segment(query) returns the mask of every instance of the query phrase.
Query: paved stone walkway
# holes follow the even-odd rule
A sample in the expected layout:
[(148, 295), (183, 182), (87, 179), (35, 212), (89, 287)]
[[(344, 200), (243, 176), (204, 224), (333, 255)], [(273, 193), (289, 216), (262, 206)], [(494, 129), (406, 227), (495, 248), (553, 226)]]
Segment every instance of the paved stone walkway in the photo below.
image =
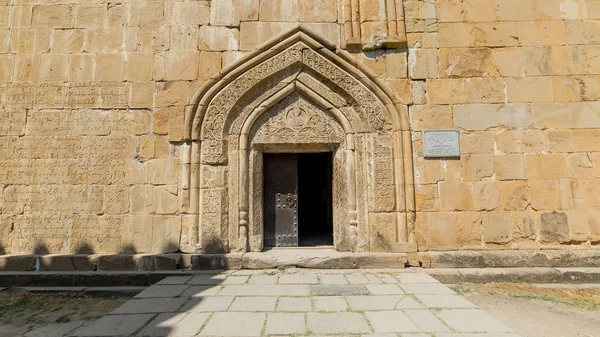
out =
[(112, 313), (91, 324), (75, 330), (68, 335), (79, 337), (104, 336), (174, 336), (178, 337), (197, 336), (266, 336), (270, 335), (309, 336), (341, 335), (345, 336), (416, 337), (432, 336), (441, 337), (519, 337), (511, 328), (500, 322), (427, 274), (401, 271), (332, 271), (289, 269), (282, 271), (262, 271), (244, 270), (208, 275), (170, 277), (146, 289)]

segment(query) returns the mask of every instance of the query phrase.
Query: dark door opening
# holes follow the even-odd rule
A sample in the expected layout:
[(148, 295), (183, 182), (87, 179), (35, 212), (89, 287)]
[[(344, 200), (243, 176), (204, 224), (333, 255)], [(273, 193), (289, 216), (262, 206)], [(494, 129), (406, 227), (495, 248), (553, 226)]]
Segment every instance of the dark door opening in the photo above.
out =
[(265, 247), (288, 247), (333, 245), (332, 196), (332, 152), (324, 153), (278, 154), (264, 154), (264, 239)]
[(299, 224), (299, 246), (310, 246), (333, 245), (332, 197), (332, 152), (326, 152), (324, 153), (304, 153), (298, 155), (298, 166)]

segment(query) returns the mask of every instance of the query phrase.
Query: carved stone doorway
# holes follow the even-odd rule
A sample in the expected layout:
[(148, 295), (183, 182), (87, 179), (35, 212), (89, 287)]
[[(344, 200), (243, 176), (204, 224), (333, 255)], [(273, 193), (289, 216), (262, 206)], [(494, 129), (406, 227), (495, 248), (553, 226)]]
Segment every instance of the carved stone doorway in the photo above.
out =
[(188, 214), (185, 232), (197, 252), (215, 253), (224, 252), (261, 252), (266, 245), (264, 210), (264, 154), (285, 153), (300, 156), (304, 153), (330, 153), (330, 189), (331, 216), (324, 217), (332, 223), (333, 245), (338, 251), (355, 251), (392, 252), (415, 251), (416, 245), (414, 226), (414, 188), (412, 174), (412, 143), (406, 108), (380, 79), (357, 63), (355, 58), (302, 26), (298, 26), (291, 31), (267, 43), (223, 71), (197, 94), (186, 114), (185, 149), (182, 153), (182, 192), (183, 212)]
[(279, 154), (264, 153), (263, 158), (263, 176), (264, 196), (263, 203), (264, 247), (333, 246), (332, 178), (332, 152), (317, 153), (285, 153)]

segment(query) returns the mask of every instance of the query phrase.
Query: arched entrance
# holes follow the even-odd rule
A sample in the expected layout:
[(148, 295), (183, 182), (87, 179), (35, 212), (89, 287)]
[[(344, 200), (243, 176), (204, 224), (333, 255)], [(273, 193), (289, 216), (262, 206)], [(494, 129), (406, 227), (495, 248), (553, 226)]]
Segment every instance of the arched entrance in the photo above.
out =
[(339, 251), (386, 251), (393, 252), (413, 250), (414, 199), (409, 131), (405, 106), (395, 101), (373, 75), (356, 65), (351, 55), (323, 41), (302, 26), (298, 27), (245, 57), (204, 87), (196, 97), (196, 104), (188, 110), (186, 117), (186, 135), (189, 145), (184, 168), (190, 180), (183, 183), (189, 194), (190, 213), (197, 214), (197, 240), (200, 251), (211, 253), (233, 251), (261, 251), (265, 246), (265, 211), (270, 200), (265, 199), (264, 162), (265, 154), (331, 153), (331, 212), (333, 231), (333, 245)]

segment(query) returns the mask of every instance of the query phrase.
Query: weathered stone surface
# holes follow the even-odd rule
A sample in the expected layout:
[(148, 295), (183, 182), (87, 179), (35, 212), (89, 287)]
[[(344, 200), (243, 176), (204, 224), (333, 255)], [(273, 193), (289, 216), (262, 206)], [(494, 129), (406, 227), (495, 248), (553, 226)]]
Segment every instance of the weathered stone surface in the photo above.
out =
[[(600, 5), (595, 1), (483, 1), (317, 0), (297, 1), (220, 0), (179, 2), (159, 1), (104, 5), (88, 2), (27, 4), (0, 0), (0, 254), (40, 254), (49, 256), (0, 259), (1, 270), (154, 270), (278, 267), (290, 264), (305, 267), (403, 267), (403, 255), (370, 255), (365, 253), (397, 253), (433, 249), (515, 249), (580, 248), (594, 246), (600, 241), (598, 214), (599, 143)], [(332, 151), (333, 245), (340, 255), (284, 253), (253, 255), (264, 248), (262, 153)], [(422, 158), (422, 129), (460, 129), (461, 159), (457, 160)], [(146, 254), (184, 252), (223, 253), (184, 258)], [(265, 134), (265, 126), (295, 135)], [(270, 44), (266, 41), (287, 34)]]

